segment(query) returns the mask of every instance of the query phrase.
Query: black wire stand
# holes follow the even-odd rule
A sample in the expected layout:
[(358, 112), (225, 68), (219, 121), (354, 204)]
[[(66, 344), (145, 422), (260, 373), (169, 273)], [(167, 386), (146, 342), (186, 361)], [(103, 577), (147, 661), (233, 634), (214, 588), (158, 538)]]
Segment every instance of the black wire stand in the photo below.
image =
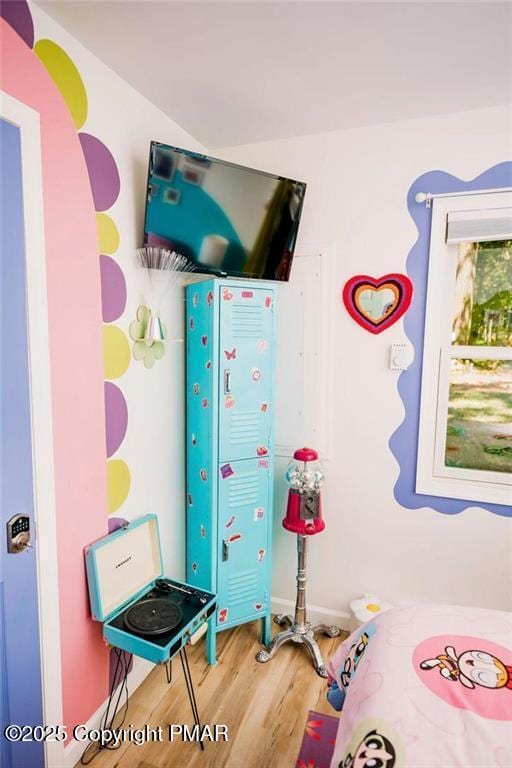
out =
[[(201, 724), (191, 675), (185, 645), (179, 652), (179, 653), (188, 694), (189, 700), (193, 714), (194, 722), (199, 728), (199, 737), (201, 737), (201, 732), (202, 728)], [(202, 751), (204, 751), (204, 746), (202, 738), (199, 743)]]

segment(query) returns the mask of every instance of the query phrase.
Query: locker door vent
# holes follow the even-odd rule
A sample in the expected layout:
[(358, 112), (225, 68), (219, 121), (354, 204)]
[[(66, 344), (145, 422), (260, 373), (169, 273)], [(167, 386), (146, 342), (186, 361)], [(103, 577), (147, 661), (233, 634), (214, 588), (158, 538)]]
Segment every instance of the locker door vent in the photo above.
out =
[(245, 602), (257, 600), (258, 594), (258, 571), (255, 569), (241, 572), (228, 578), (228, 605), (232, 607)]
[(232, 325), (232, 336), (239, 339), (248, 338), (258, 338), (262, 337), (264, 312), (262, 308), (248, 305), (235, 303), (232, 310), (232, 317), (231, 321)]
[(259, 498), (259, 476), (257, 472), (252, 472), (233, 478), (230, 483), (229, 494), (229, 508), (240, 507), (253, 504), (256, 505)]
[(244, 444), (250, 442), (257, 442), (259, 437), (259, 433), (261, 413), (258, 411), (244, 411), (232, 414), (230, 422), (230, 444), (235, 445)]

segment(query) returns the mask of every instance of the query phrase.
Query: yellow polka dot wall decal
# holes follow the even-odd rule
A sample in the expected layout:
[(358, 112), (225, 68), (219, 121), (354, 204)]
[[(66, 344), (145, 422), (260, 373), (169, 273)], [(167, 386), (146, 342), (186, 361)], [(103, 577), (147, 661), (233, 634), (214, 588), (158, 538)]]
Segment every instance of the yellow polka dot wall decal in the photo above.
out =
[(117, 459), (107, 461), (108, 504), (109, 514), (113, 513), (123, 504), (127, 497), (130, 489), (131, 479), (130, 471), (127, 465), (123, 460)]
[(125, 373), (130, 363), (130, 347), (127, 337), (121, 329), (114, 325), (106, 323), (103, 327), (103, 343), (104, 365), (105, 378), (108, 380), (117, 379)]
[(42, 39), (35, 44), (34, 51), (45, 67), (64, 99), (70, 112), (76, 128), (80, 129), (85, 123), (87, 116), (87, 94), (81, 77), (75, 65), (66, 52), (55, 43), (47, 39)]
[(103, 213), (98, 213), (96, 217), (99, 251), (101, 254), (108, 255), (115, 253), (119, 246), (120, 238), (117, 227), (111, 217)]

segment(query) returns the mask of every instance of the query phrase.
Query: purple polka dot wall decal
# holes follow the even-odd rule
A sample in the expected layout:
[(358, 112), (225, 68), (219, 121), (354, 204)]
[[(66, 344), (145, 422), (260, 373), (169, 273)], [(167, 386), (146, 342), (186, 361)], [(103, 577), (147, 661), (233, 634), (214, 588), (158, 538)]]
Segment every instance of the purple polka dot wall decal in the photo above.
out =
[(78, 134), (86, 162), (96, 211), (105, 211), (113, 205), (119, 195), (120, 187), (120, 178), (116, 163), (109, 149), (98, 138), (83, 132)]
[(127, 525), (128, 525), (128, 521), (124, 518), (118, 517), (110, 517), (108, 520), (108, 533), (111, 533)]
[(3, 0), (0, 4), (0, 15), (15, 31), (19, 35), (29, 48), (33, 48), (34, 38), (34, 28), (31, 13), (26, 0)]
[(102, 316), (104, 322), (112, 322), (118, 319), (123, 313), (125, 308), (127, 295), (125, 278), (122, 271), (116, 261), (110, 257), (105, 255), (100, 255), (100, 262), (101, 285), (102, 307)]
[(121, 391), (116, 385), (111, 382), (105, 382), (105, 421), (106, 431), (107, 457), (109, 458), (117, 451), (125, 436), (127, 428), (128, 418), (128, 413), (126, 401)]

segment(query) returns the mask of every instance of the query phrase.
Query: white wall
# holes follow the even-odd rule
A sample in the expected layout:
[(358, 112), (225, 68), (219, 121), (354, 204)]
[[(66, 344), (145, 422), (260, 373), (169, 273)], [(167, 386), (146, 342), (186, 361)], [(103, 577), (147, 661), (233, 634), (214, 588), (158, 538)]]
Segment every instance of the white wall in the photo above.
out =
[[(298, 247), (300, 253), (303, 242), (335, 245), (334, 292), (338, 294), (332, 319), (333, 396), (327, 405), (331, 417), (332, 447), (324, 496), (327, 531), (310, 542), (308, 598), (311, 603), (344, 613), (352, 597), (372, 591), (393, 602), (406, 599), (452, 603), (511, 609), (512, 521), (473, 507), (458, 515), (443, 515), (429, 508), (410, 510), (401, 507), (392, 495), (399, 468), (388, 447), (389, 438), (403, 418), (403, 407), (397, 389), (397, 374), (387, 368), (388, 348), (392, 342), (406, 342), (402, 321), (380, 336), (371, 335), (352, 322), (338, 296), (347, 278), (360, 272), (378, 276), (391, 271), (405, 272), (406, 259), (417, 233), (406, 207), (406, 194), (414, 179), (424, 172), (440, 169), (470, 180), (492, 165), (512, 157), (512, 110), (502, 107), (278, 141), (228, 148), (216, 152), (227, 159), (307, 181), (308, 185)], [(295, 540), (279, 526), (286, 494), (282, 480), (276, 492), (273, 595), (287, 599), (294, 599)]]

